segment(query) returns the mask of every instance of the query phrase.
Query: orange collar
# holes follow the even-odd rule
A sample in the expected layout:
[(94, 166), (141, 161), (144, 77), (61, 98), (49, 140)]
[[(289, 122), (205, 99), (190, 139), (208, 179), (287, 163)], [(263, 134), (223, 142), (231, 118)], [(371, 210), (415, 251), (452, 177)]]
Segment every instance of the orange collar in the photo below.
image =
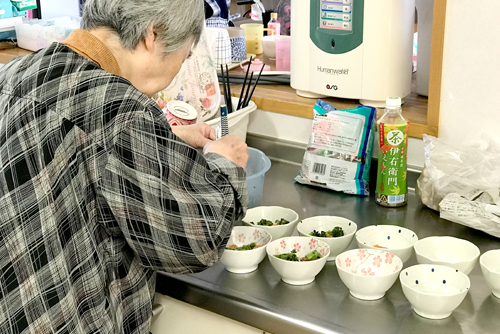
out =
[(79, 29), (74, 29), (64, 42), (64, 44), (80, 55), (98, 64), (104, 70), (116, 75), (121, 76), (121, 72), (117, 60), (107, 46), (99, 39), (87, 31)]

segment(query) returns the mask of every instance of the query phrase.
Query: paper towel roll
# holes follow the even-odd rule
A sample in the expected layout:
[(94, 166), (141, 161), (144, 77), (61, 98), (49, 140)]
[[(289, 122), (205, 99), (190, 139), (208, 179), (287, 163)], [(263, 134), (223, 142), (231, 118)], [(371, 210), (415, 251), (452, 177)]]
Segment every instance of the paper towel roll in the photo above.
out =
[(50, 33), (52, 37), (59, 41), (62, 41), (65, 37), (65, 30), (63, 26), (51, 26), (50, 28), (49, 26)]

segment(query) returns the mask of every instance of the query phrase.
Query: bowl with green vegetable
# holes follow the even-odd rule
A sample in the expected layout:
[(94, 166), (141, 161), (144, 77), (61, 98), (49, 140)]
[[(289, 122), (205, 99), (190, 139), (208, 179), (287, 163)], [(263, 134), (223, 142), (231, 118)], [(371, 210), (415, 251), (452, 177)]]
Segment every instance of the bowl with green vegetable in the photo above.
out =
[(264, 258), (266, 254), (266, 247), (272, 239), (271, 235), (266, 231), (255, 227), (241, 226), (234, 226), (225, 250), (222, 255), (220, 260), (228, 271), (234, 273), (248, 273), (257, 269), (259, 264)]
[(291, 236), (295, 229), (299, 220), (298, 214), (293, 210), (288, 208), (277, 206), (261, 206), (249, 209), (248, 209), (244, 218), (243, 219), (243, 224), (246, 225), (260, 228), (270, 233), (273, 240), (275, 240), (284, 237)]
[(269, 243), (266, 248), (267, 253), (270, 263), (280, 276), (284, 282), (293, 285), (304, 285), (313, 282), (316, 276), (323, 268), (330, 253), (330, 249), (327, 243), (312, 237), (295, 236), (277, 239)]
[(297, 230), (300, 236), (311, 236), (328, 244), (330, 248), (330, 254), (327, 261), (334, 261), (337, 256), (344, 251), (345, 251), (350, 244), (357, 230), (357, 224), (350, 220), (342, 217), (332, 216), (316, 216), (304, 219), (297, 225)]

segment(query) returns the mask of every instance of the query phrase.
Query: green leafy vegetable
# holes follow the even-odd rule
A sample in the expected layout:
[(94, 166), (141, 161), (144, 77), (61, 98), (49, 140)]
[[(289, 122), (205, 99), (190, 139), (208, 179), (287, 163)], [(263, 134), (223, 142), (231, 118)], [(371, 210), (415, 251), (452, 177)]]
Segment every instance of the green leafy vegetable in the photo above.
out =
[(316, 250), (313, 251), (305, 256), (306, 257), (299, 258), (296, 253), (297, 253), (296, 250), (292, 250), (290, 253), (286, 253), (275, 255), (275, 257), (288, 261), (309, 261), (316, 260), (321, 258), (321, 254)]
[(252, 250), (252, 249), (261, 247), (261, 245), (256, 245), (256, 243), (252, 242), (252, 243), (238, 247), (236, 245), (232, 245), (225, 248), (228, 250), (234, 250), (239, 251)]
[(344, 236), (344, 232), (342, 228), (343, 227), (336, 226), (338, 227), (334, 227), (332, 230), (326, 231), (320, 231), (312, 230), (314, 231), (310, 233), (311, 236), (320, 237), (324, 237), (331, 238)]
[[(289, 221), (283, 218), (282, 218), (278, 220), (277, 220), (273, 223), (272, 221), (264, 219), (262, 219), (255, 225), (266, 226), (273, 226), (284, 225), (289, 223)], [(255, 223), (251, 222), (249, 223), (253, 224)]]

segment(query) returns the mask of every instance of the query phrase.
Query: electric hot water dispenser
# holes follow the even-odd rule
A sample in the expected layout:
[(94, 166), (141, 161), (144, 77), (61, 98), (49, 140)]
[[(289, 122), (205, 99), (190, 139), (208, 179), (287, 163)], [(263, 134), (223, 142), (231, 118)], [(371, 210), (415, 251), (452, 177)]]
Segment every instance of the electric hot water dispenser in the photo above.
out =
[(384, 106), (387, 96), (407, 96), (411, 91), (412, 64), (415, 0), (291, 0), (291, 85), (300, 96), (313, 97), (328, 96), (352, 99), (359, 99), (360, 103), (373, 106)]

